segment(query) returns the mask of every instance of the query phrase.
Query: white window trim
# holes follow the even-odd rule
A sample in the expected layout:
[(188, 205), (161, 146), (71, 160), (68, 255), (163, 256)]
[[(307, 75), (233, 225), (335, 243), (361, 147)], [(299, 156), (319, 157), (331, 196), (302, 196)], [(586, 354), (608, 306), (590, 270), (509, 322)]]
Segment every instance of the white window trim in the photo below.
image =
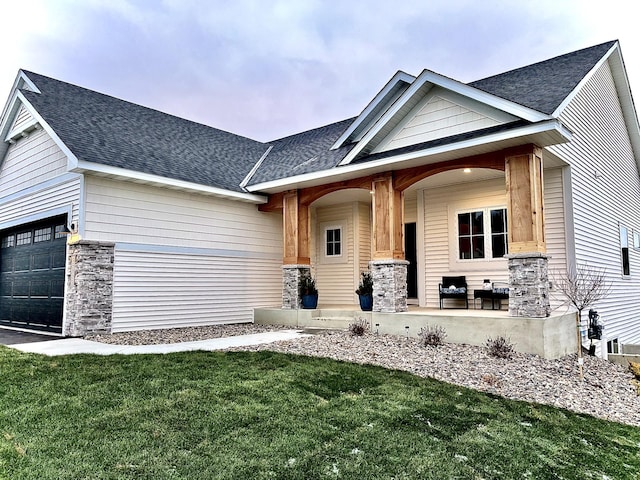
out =
[[(491, 206), (481, 206), (455, 209), (452, 220), (454, 227), (454, 234), (452, 240), (452, 247), (450, 250), (453, 255), (454, 264), (474, 265), (492, 263), (504, 262), (505, 258), (494, 258), (493, 255), (491, 237), (491, 223), (490, 212), (493, 210), (507, 210), (506, 205), (495, 205)], [(468, 213), (478, 212), (483, 211), (485, 250), (485, 258), (465, 259), (460, 259), (459, 244), (459, 236), (458, 215)]]
[[(622, 223), (619, 223), (619, 229), (618, 227), (620, 246), (620, 251), (621, 271), (620, 271), (622, 278), (627, 279), (631, 277), (631, 254), (629, 244), (629, 235), (630, 229)], [(627, 252), (629, 267), (629, 272), (627, 275), (624, 271), (624, 266), (623, 249), (626, 248)]]
[(640, 232), (634, 229), (633, 232), (633, 248), (636, 250), (640, 250)]
[[(347, 233), (347, 220), (335, 221), (323, 223), (320, 226), (321, 235), (320, 242), (320, 257), (321, 263), (327, 264), (336, 263), (346, 263), (348, 260), (348, 256), (345, 250), (347, 247), (347, 239), (345, 236)], [(340, 230), (340, 255), (327, 255), (326, 251), (327, 241), (327, 230)]]

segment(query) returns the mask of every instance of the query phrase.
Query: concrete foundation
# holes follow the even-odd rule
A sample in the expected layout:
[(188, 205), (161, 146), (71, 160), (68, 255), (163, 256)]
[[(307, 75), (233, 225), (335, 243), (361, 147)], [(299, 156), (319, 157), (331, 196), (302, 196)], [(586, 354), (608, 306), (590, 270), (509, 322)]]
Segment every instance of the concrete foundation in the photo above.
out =
[(439, 325), (444, 328), (447, 334), (446, 342), (482, 346), (486, 344), (487, 339), (502, 336), (510, 339), (516, 351), (535, 354), (548, 359), (560, 358), (576, 351), (575, 318), (573, 313), (551, 316), (544, 318), (521, 317), (515, 318), (507, 316), (507, 312), (459, 310), (444, 313), (440, 310), (420, 309), (399, 313), (365, 312), (346, 308), (323, 308), (312, 310), (285, 311), (280, 309), (261, 308), (254, 311), (254, 322), (260, 324), (282, 324), (298, 328), (345, 328), (358, 318), (368, 319), (372, 333), (417, 337), (422, 327)]

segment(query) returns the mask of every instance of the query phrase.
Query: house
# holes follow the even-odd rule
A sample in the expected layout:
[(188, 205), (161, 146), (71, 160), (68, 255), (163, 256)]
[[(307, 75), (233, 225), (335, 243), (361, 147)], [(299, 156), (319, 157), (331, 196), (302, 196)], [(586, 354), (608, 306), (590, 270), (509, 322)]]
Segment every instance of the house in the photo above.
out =
[(274, 307), (282, 313), (299, 311), (298, 282), (312, 270), (324, 305), (355, 305), (359, 272), (371, 267), (374, 277), (374, 313), (396, 324), (410, 305), (439, 308), (439, 284), (444, 276), (465, 275), (470, 303), (486, 278), (510, 286), (508, 321), (543, 319), (550, 330), (526, 331), (523, 338), (539, 336), (560, 345), (551, 356), (575, 349), (575, 327), (556, 294), (548, 272), (565, 271), (580, 263), (606, 268), (613, 292), (597, 306), (604, 322), (609, 351), (616, 351), (620, 344), (640, 344), (640, 189), (640, 130), (619, 46), (615, 40), (466, 84), (425, 69), (418, 77), (398, 71), (358, 116), (264, 144), (27, 71), (19, 71), (0, 122), (0, 325), (50, 331), (69, 335), (253, 321), (255, 309)]

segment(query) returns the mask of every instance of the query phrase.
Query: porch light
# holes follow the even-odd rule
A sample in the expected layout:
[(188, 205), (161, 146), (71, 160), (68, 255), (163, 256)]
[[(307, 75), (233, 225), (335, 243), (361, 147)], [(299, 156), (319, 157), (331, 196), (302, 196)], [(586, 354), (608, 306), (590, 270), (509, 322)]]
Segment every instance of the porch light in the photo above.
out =
[(464, 168), (463, 172), (466, 174), (471, 173), (471, 169), (469, 168)]
[(56, 233), (63, 235), (68, 235), (72, 234), (72, 230), (75, 228), (75, 224), (72, 223), (70, 229), (65, 223), (62, 230)]

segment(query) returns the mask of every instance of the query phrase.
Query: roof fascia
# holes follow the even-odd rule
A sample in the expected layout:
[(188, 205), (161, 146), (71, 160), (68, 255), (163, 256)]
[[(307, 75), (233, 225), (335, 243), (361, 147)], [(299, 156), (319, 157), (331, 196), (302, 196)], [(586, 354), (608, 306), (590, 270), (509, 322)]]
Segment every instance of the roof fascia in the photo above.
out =
[(617, 41), (616, 44), (617, 50), (611, 54), (610, 59), (613, 64), (612, 73), (618, 94), (620, 99), (620, 103), (636, 161), (640, 171), (640, 126), (627, 73), (621, 51)]
[(523, 136), (554, 132), (562, 138), (558, 143), (569, 141), (572, 137), (572, 133), (557, 119), (548, 119), (548, 120), (502, 132), (454, 143), (406, 153), (364, 163), (346, 165), (318, 172), (309, 173), (262, 183), (249, 186), (248, 190), (253, 192), (274, 190), (280, 191), (292, 188), (298, 188), (297, 185), (307, 182), (322, 180), (331, 181), (331, 177), (348, 175), (355, 176), (383, 171), (398, 164), (418, 158), (450, 153), (454, 151), (517, 138)]
[[(553, 117), (558, 118), (561, 113), (574, 98), (595, 73), (608, 59), (616, 49), (619, 51), (619, 46), (617, 40), (614, 45), (610, 49), (592, 68), (581, 80), (576, 86), (555, 110), (552, 114)], [(628, 88), (628, 81), (627, 86)]]
[[(382, 105), (381, 104), (386, 95), (390, 93), (397, 84), (402, 83), (409, 85), (417, 78), (402, 71), (398, 71), (387, 83), (365, 108), (349, 127), (336, 141), (332, 146), (330, 150), (334, 150), (342, 146), (358, 127), (362, 126), (369, 115)], [(375, 123), (382, 113), (372, 122)]]
[(257, 204), (262, 204), (267, 202), (267, 198), (259, 194), (236, 192), (220, 188), (203, 185), (181, 180), (169, 178), (147, 173), (134, 171), (122, 168), (82, 160), (78, 160), (77, 164), (72, 171), (79, 173), (90, 172), (140, 182), (164, 186), (181, 190), (185, 190), (210, 195)]
[(242, 181), (239, 186), (246, 191), (246, 187), (249, 182), (256, 172), (258, 170), (273, 148), (273, 145), (269, 145), (267, 149), (258, 161)]
[(39, 89), (35, 85), (26, 75), (22, 70), (19, 70), (13, 84), (7, 101), (0, 117), (0, 129), (4, 129), (5, 123), (9, 120), (8, 116), (12, 116), (10, 113), (13, 107), (13, 102), (15, 102), (15, 95), (18, 90), (22, 88), (23, 83), (27, 85), (29, 89), (37, 93), (41, 93)]
[(16, 91), (17, 98), (27, 110), (37, 121), (63, 152), (67, 158), (67, 169), (70, 171), (77, 166), (78, 160), (77, 158), (61, 139), (53, 129), (30, 103), (20, 91)]
[(539, 122), (551, 119), (551, 116), (508, 100), (504, 99), (436, 73), (425, 69), (413, 83), (395, 103), (379, 120), (340, 163), (341, 166), (350, 164), (383, 127), (388, 123), (413, 96), (417, 94), (426, 83), (436, 85), (508, 113), (531, 122)]

